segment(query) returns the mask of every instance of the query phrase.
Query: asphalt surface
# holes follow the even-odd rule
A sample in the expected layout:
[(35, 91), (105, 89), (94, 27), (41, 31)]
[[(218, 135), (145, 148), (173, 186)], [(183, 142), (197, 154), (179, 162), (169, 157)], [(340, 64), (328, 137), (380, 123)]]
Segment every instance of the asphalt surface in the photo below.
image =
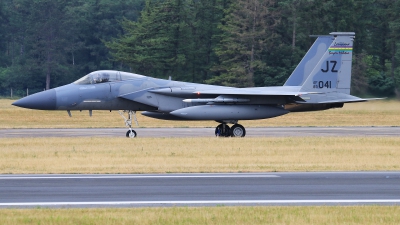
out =
[[(246, 128), (246, 137), (272, 137), (295, 136), (400, 136), (400, 127), (269, 127), (267, 128)], [(97, 136), (106, 137), (125, 137), (127, 130), (126, 128), (92, 128), (88, 129), (0, 129), (0, 138), (21, 137), (93, 137)], [(133, 129), (137, 132), (138, 137), (207, 137), (214, 136), (215, 128), (137, 128)]]
[[(400, 172), (322, 172), (320, 173), (264, 173), (198, 174), (136, 175), (0, 175), (0, 207), (15, 207), (19, 208), (38, 207), (145, 207), (239, 205), (341, 205), (390, 204), (400, 205)], [(274, 127), (270, 128), (247, 128), (247, 137), (315, 136), (400, 136), (400, 127)], [(95, 129), (0, 129), (0, 138), (25, 137), (89, 137), (98, 136), (119, 137), (125, 135), (126, 129)], [(137, 128), (138, 137), (202, 137), (213, 136), (215, 128)]]
[(0, 175), (0, 207), (96, 207), (125, 207), (178, 206), (238, 205), (339, 205), (382, 204), (400, 205), (400, 172), (306, 172), (302, 173), (240, 173), (218, 174), (169, 174), (161, 175), (157, 174), (141, 175)]

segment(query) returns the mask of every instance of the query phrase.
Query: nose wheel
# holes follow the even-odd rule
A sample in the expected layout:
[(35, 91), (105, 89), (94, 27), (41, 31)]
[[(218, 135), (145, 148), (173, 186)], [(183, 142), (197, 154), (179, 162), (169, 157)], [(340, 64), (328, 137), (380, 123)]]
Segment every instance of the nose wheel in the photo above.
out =
[[(136, 111), (129, 110), (125, 110), (123, 111), (118, 111), (121, 116), (125, 121), (125, 125), (130, 128), (129, 129), (126, 134), (126, 137), (130, 138), (134, 138), (137, 137), (137, 133), (132, 129), (132, 115), (137, 126), (139, 126), (138, 123), (136, 116)], [(126, 118), (124, 114), (126, 111), (128, 114), (128, 118)]]
[(134, 130), (128, 130), (126, 134), (126, 137), (130, 138), (134, 138), (138, 135), (137, 134)]

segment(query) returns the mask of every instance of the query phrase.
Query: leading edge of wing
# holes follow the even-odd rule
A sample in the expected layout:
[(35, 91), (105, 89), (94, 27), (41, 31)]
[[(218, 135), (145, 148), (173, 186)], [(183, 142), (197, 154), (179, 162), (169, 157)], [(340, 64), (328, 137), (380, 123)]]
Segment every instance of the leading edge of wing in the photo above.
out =
[(223, 95), (255, 95), (276, 96), (300, 96), (304, 94), (313, 94), (309, 92), (303, 92), (292, 90), (288, 90), (287, 88), (283, 88), (283, 90), (280, 90), (280, 88), (262, 87), (258, 88), (235, 88), (217, 89), (198, 91), (192, 93), (198, 94)]

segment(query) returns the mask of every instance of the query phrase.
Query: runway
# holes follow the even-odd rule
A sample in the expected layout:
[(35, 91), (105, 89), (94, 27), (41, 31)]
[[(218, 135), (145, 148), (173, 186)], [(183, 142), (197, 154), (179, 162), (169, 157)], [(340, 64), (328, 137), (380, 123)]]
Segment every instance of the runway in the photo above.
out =
[(32, 207), (142, 207), (195, 206), (238, 205), (349, 205), (372, 204), (391, 204), (400, 205), (400, 172), (304, 172), (300, 173), (239, 173), (217, 174), (158, 174), (136, 175), (0, 175), (0, 207), (15, 207), (19, 208)]
[[(246, 128), (246, 137), (271, 137), (302, 136), (395, 136), (400, 137), (400, 127), (267, 127), (265, 128)], [(126, 128), (89, 128), (85, 129), (0, 129), (0, 138), (25, 137), (94, 137), (98, 136), (103, 137), (124, 137), (127, 130)], [(140, 138), (143, 137), (210, 137), (214, 136), (215, 128), (134, 128)]]

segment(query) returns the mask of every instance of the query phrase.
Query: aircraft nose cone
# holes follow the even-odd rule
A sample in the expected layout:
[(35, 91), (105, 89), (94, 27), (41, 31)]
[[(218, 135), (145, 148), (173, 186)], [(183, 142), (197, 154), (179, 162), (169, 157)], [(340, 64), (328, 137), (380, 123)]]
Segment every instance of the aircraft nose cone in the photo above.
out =
[(55, 110), (56, 108), (56, 91), (53, 89), (41, 92), (25, 97), (12, 103), (12, 105), (20, 107), (32, 109), (49, 110)]

